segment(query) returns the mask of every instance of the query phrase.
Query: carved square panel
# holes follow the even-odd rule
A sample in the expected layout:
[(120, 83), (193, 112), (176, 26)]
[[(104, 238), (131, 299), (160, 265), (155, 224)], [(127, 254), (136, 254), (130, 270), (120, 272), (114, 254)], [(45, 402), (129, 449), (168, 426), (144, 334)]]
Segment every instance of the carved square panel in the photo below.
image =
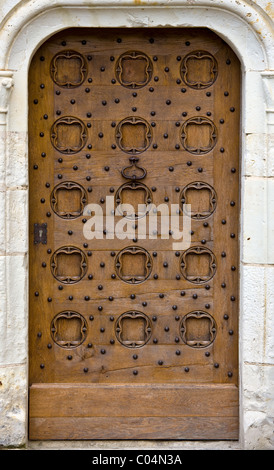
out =
[(184, 57), (181, 67), (181, 73), (183, 80), (185, 84), (192, 88), (197, 89), (201, 89), (206, 88), (212, 85), (215, 81), (218, 73), (217, 68), (217, 63), (214, 57), (209, 53), (205, 51), (194, 51)]
[(150, 81), (152, 73), (152, 64), (148, 56), (141, 52), (135, 51), (127, 52), (121, 55), (117, 61), (116, 70), (116, 74), (119, 81), (123, 86), (130, 88), (140, 88), (146, 85)]
[(76, 118), (72, 117), (65, 117), (57, 120), (52, 127), (51, 132), (51, 140), (52, 144), (59, 152), (67, 154), (73, 154), (79, 152), (84, 146), (86, 142), (87, 138), (87, 132), (84, 123), (80, 120)]
[(77, 282), (82, 279), (86, 272), (87, 268), (87, 263), (85, 254), (79, 249), (74, 247), (62, 247), (53, 254), (51, 261), (51, 270), (54, 277), (60, 282), (69, 284)]
[(84, 205), (87, 199), (87, 195), (85, 189), (77, 183), (71, 182), (65, 182), (56, 186), (53, 191), (51, 195), (51, 205), (53, 210), (59, 217), (67, 219), (72, 219), (78, 217), (83, 213)]
[(152, 268), (152, 261), (151, 257), (147, 251), (142, 248), (133, 246), (135, 247), (128, 247), (124, 249), (117, 255), (115, 264), (117, 273), (120, 278), (124, 281), (131, 284), (137, 284), (142, 282), (146, 280), (149, 276), (151, 272)]
[(194, 219), (203, 219), (208, 217), (215, 211), (217, 203), (217, 198), (215, 190), (208, 184), (203, 182), (194, 182), (187, 185), (183, 190), (181, 194), (181, 201), (182, 205), (186, 204), (191, 205), (191, 217)]
[(150, 145), (151, 141), (151, 130), (150, 126), (144, 119), (136, 117), (128, 117), (119, 123), (116, 129), (116, 140), (121, 150), (127, 153), (132, 154), (137, 154), (141, 153), (147, 149)]
[(217, 330), (215, 321), (212, 316), (205, 312), (199, 311), (194, 311), (184, 316), (181, 322), (180, 327), (181, 336), (185, 344), (189, 346), (197, 348), (206, 347), (210, 345), (215, 339)]
[(214, 275), (216, 271), (216, 260), (214, 255), (208, 248), (200, 247), (192, 247), (184, 252), (181, 258), (181, 271), (184, 277), (189, 281), (193, 283), (198, 284), (209, 281)]
[(121, 344), (127, 347), (132, 348), (140, 347), (147, 343), (151, 335), (151, 326), (149, 318), (141, 312), (134, 311), (130, 311), (121, 315), (118, 319), (116, 325), (116, 335)]
[(213, 122), (208, 119), (204, 117), (195, 117), (188, 120), (184, 123), (182, 127), (181, 138), (183, 146), (187, 151), (193, 154), (204, 154), (210, 152), (214, 147), (216, 143), (217, 139), (217, 130)]
[[(116, 205), (121, 215), (125, 212), (125, 216), (128, 218), (139, 218), (145, 216), (149, 209), (149, 205), (152, 201), (152, 194), (150, 190), (147, 186), (142, 183), (136, 182), (131, 182), (123, 184), (117, 191), (115, 198)], [(133, 213), (129, 213), (129, 209), (131, 209), (131, 207), (125, 207), (126, 211), (123, 211), (122, 205), (128, 205), (132, 206), (132, 212)]]
[(58, 314), (53, 320), (51, 324), (51, 334), (53, 339), (55, 343), (64, 348), (71, 348), (79, 346), (84, 340), (86, 336), (87, 327), (86, 320), (78, 312), (65, 311)]
[(87, 72), (87, 67), (86, 62), (84, 58), (80, 53), (73, 51), (64, 51), (56, 54), (52, 60), (50, 70), (52, 79), (58, 86), (67, 88), (80, 86), (86, 78)]

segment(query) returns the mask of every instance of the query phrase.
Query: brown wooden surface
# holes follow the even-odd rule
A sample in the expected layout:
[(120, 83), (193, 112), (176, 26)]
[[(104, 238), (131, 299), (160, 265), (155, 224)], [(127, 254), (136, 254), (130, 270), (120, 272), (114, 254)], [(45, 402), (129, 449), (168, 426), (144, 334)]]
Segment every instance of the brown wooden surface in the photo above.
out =
[[(30, 231), (30, 343), (29, 381), (30, 385), (30, 439), (129, 439), (237, 439), (238, 324), (239, 142), (240, 92), (240, 64), (232, 50), (212, 32), (203, 29), (75, 30), (61, 32), (44, 43), (33, 58), (29, 74)], [(103, 214), (110, 213), (105, 198), (112, 195), (116, 200), (134, 205), (151, 199), (154, 205), (179, 203), (181, 220), (183, 203), (192, 203), (191, 250), (176, 252), (173, 248), (174, 238), (160, 239), (160, 215), (155, 239), (111, 239), (110, 227), (102, 239), (86, 240), (82, 228), (89, 228), (89, 215), (83, 215), (83, 207), (91, 203), (101, 204)], [(90, 415), (89, 399), (100, 411), (108, 401), (107, 415)], [(128, 220), (129, 226), (142, 224), (142, 219)], [(42, 244), (45, 234), (41, 224), (47, 224), (47, 244)], [(40, 231), (41, 241), (34, 244), (34, 234)], [(154, 406), (164, 414), (157, 416), (153, 412)], [(115, 221), (125, 222), (124, 217), (116, 216)], [(132, 163), (132, 157), (139, 158), (135, 167)]]

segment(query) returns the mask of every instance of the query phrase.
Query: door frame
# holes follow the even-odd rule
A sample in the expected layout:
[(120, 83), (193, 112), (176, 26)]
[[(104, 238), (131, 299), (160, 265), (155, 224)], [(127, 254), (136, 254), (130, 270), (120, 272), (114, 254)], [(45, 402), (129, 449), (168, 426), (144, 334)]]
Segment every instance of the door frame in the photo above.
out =
[[(224, 39), (236, 53), (242, 65), (241, 172), (240, 269), (239, 346), (240, 400), (240, 444), (245, 447), (253, 445), (254, 435), (250, 426), (253, 411), (261, 411), (260, 404), (252, 402), (252, 392), (260, 377), (267, 381), (264, 365), (271, 362), (265, 339), (268, 310), (259, 305), (266, 288), (266, 278), (272, 276), (274, 256), (271, 252), (270, 236), (274, 231), (274, 223), (270, 218), (267, 225), (267, 200), (274, 199), (273, 178), (268, 178), (267, 170), (271, 171), (271, 162), (267, 160), (274, 120), (274, 104), (270, 89), (274, 72), (271, 32), (270, 19), (258, 5), (249, 6), (247, 15), (244, 2), (237, 2), (232, 8), (230, 0), (217, 0), (213, 8), (211, 0), (204, 0), (201, 5), (190, 6), (187, 0), (168, 2), (168, 7), (164, 9), (166, 1), (160, 0), (151, 6), (149, 0), (140, 2), (128, 0), (98, 0), (89, 6), (83, 6), (81, 0), (58, 0), (52, 8), (46, 0), (37, 0), (34, 4), (29, 1), (20, 4), (11, 11), (0, 33), (1, 52), (0, 57), (0, 134), (0, 154), (4, 160), (0, 165), (3, 170), (0, 183), (2, 187), (0, 205), (7, 217), (0, 232), (3, 243), (1, 290), (4, 294), (1, 299), (4, 314), (1, 320), (7, 332), (4, 339), (3, 362), (10, 385), (18, 383), (12, 399), (17, 401), (21, 412), (20, 425), (15, 415), (9, 422), (10, 431), (5, 445), (20, 445), (27, 442), (28, 404), (28, 233), (28, 149), (27, 137), (28, 109), (28, 71), (30, 62), (35, 52), (46, 39), (61, 30), (73, 27), (207, 27)], [(262, 327), (251, 331), (247, 323), (251, 322)], [(256, 384), (252, 383), (252, 374), (255, 374)], [(272, 177), (274, 173), (274, 164), (272, 160)]]

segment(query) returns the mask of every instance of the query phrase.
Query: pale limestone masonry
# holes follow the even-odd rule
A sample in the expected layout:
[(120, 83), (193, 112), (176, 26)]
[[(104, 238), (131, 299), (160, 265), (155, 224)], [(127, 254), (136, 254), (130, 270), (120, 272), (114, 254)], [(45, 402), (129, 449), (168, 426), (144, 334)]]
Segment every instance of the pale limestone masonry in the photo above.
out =
[[(137, 449), (141, 448), (160, 449), (274, 449), (274, 86), (273, 2), (265, 0), (138, 0), (0, 0), (0, 372), (0, 445), (43, 449), (50, 448)], [(221, 36), (234, 50), (242, 63), (242, 115), (241, 152), (242, 164), (241, 187), (242, 202), (241, 207), (240, 323), (239, 355), (240, 362), (240, 442), (168, 442), (136, 442), (30, 443), (27, 438), (28, 358), (28, 171), (27, 128), (28, 102), (27, 79), (30, 60), (41, 43), (58, 30), (73, 27), (208, 27)]]

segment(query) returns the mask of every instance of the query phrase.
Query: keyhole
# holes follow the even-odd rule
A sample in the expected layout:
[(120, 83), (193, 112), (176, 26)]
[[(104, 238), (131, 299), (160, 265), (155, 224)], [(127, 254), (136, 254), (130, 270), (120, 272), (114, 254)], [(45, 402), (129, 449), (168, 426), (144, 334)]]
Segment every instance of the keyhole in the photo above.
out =
[(43, 232), (43, 230), (39, 230), (39, 237), (42, 238)]

